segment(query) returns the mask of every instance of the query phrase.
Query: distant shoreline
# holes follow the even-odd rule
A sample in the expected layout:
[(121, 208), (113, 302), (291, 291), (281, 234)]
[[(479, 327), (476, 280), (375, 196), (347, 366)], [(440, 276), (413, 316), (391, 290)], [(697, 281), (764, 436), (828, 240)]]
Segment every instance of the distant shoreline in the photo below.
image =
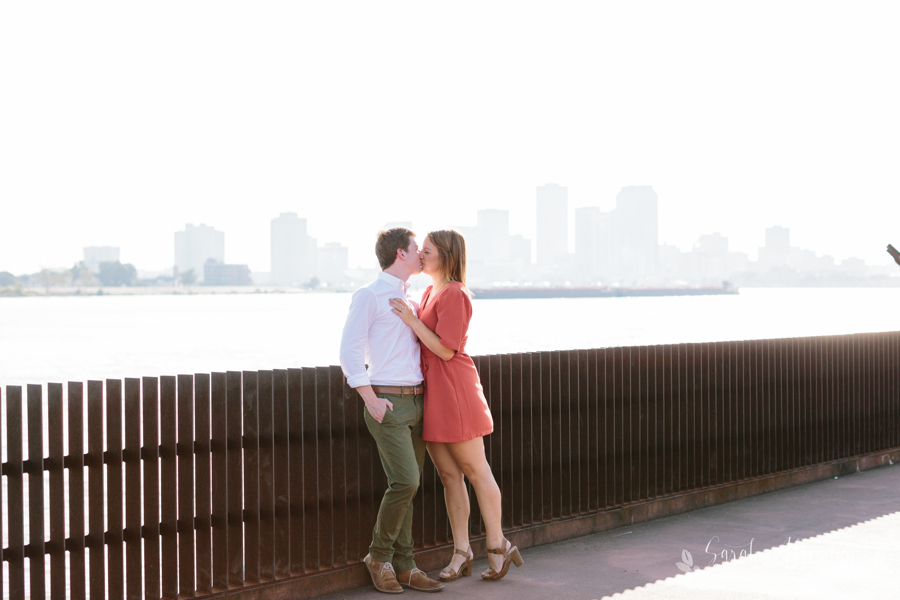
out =
[(348, 293), (353, 290), (345, 289), (319, 289), (313, 290), (295, 287), (281, 286), (199, 286), (164, 286), (74, 287), (29, 288), (8, 286), (0, 289), (0, 297), (77, 297), (98, 296), (161, 295), (201, 295), (224, 294), (323, 294)]
[[(19, 286), (0, 287), (0, 298), (35, 297), (65, 297), (174, 295), (178, 296), (201, 295), (270, 294), (350, 294), (357, 288), (323, 288), (312, 290), (304, 288), (287, 286), (197, 286), (139, 286), (101, 287), (97, 286), (40, 288)], [(835, 282), (822, 282), (817, 285), (813, 282), (804, 282), (792, 285), (741, 284), (738, 288), (825, 289), (864, 289), (895, 288), (900, 287), (900, 277), (863, 282), (839, 284)], [(519, 297), (539, 297), (546, 294), (546, 288), (536, 286), (524, 288), (471, 288), (477, 294), (481, 293), (484, 300), (489, 295), (493, 297), (505, 297), (511, 289), (528, 291)], [(652, 292), (653, 288), (627, 288), (636, 293), (624, 294), (611, 292), (617, 288), (610, 288), (608, 294), (589, 294), (596, 297), (627, 295), (646, 296), (662, 295)], [(682, 292), (674, 295), (696, 295)], [(574, 285), (571, 290), (581, 289)], [(687, 285), (685, 289), (692, 289)]]

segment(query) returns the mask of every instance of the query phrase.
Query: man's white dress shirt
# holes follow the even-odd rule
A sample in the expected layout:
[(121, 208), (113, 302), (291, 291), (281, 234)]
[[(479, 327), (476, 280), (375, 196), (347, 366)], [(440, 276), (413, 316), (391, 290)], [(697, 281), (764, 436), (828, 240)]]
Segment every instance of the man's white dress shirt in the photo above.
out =
[[(409, 301), (407, 294), (409, 284), (382, 271), (375, 281), (359, 289), (353, 294), (348, 316), (343, 330), (340, 352), (340, 363), (349, 385), (354, 388), (367, 385), (408, 386), (420, 384), (423, 380), (420, 362), (420, 347), (415, 333), (393, 312), (389, 301), (393, 298), (399, 298)], [(410, 301), (415, 312), (418, 308), (415, 302)], [(367, 362), (369, 366), (367, 373), (365, 366)]]

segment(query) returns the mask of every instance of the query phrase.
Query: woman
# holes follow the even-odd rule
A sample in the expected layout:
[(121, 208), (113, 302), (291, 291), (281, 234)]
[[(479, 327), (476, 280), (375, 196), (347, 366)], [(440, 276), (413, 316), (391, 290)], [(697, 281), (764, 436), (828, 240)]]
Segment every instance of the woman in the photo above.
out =
[(422, 346), (422, 368), (426, 385), (425, 390), (423, 438), (445, 488), (445, 498), (454, 541), (455, 551), (450, 563), (440, 574), (440, 580), (449, 581), (471, 575), (473, 558), (468, 536), (469, 502), (464, 477), (468, 478), (475, 491), (486, 530), (489, 567), (481, 576), (486, 580), (499, 580), (507, 574), (511, 563), (521, 566), (524, 562), (517, 548), (504, 538), (501, 528), (501, 494), (485, 456), (483, 436), (492, 433), (493, 423), (473, 361), (465, 352), (468, 327), (472, 312), (470, 296), (465, 286), (466, 258), (465, 239), (453, 229), (429, 232), (419, 253), (423, 272), (431, 276), (434, 284), (424, 292), (417, 317), (409, 305), (401, 299), (391, 299), (393, 310), (417, 335)]

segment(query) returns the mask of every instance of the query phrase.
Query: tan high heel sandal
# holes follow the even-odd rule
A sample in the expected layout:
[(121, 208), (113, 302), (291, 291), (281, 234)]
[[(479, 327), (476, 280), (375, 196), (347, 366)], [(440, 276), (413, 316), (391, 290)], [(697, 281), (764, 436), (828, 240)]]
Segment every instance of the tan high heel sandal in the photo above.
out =
[(491, 568), (481, 574), (482, 579), (489, 581), (496, 581), (502, 579), (507, 573), (509, 569), (510, 563), (514, 563), (517, 568), (524, 564), (524, 560), (521, 556), (517, 548), (511, 544), (508, 540), (504, 538), (503, 545), (507, 550), (499, 549), (501, 548), (494, 549), (488, 548), (487, 551), (489, 553), (502, 555), (504, 560), (501, 568), (499, 572)]
[(472, 572), (474, 556), (470, 547), (465, 552), (456, 548), (454, 550), (454, 555), (458, 554), (466, 557), (466, 561), (462, 564), (458, 570), (454, 571), (449, 565), (442, 570), (439, 575), (439, 579), (444, 582), (448, 582), (457, 580), (462, 576), (471, 576)]

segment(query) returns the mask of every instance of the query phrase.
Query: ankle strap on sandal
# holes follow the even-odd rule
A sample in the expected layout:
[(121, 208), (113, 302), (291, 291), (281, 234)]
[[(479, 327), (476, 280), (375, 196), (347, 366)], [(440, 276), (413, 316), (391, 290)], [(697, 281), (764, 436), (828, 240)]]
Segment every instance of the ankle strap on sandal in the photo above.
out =
[(506, 538), (504, 538), (500, 548), (487, 548), (487, 552), (494, 554), (507, 555), (508, 552), (512, 545)]
[(470, 548), (465, 551), (455, 548), (454, 550), (454, 554), (462, 555), (463, 556), (467, 558), (469, 557)]

